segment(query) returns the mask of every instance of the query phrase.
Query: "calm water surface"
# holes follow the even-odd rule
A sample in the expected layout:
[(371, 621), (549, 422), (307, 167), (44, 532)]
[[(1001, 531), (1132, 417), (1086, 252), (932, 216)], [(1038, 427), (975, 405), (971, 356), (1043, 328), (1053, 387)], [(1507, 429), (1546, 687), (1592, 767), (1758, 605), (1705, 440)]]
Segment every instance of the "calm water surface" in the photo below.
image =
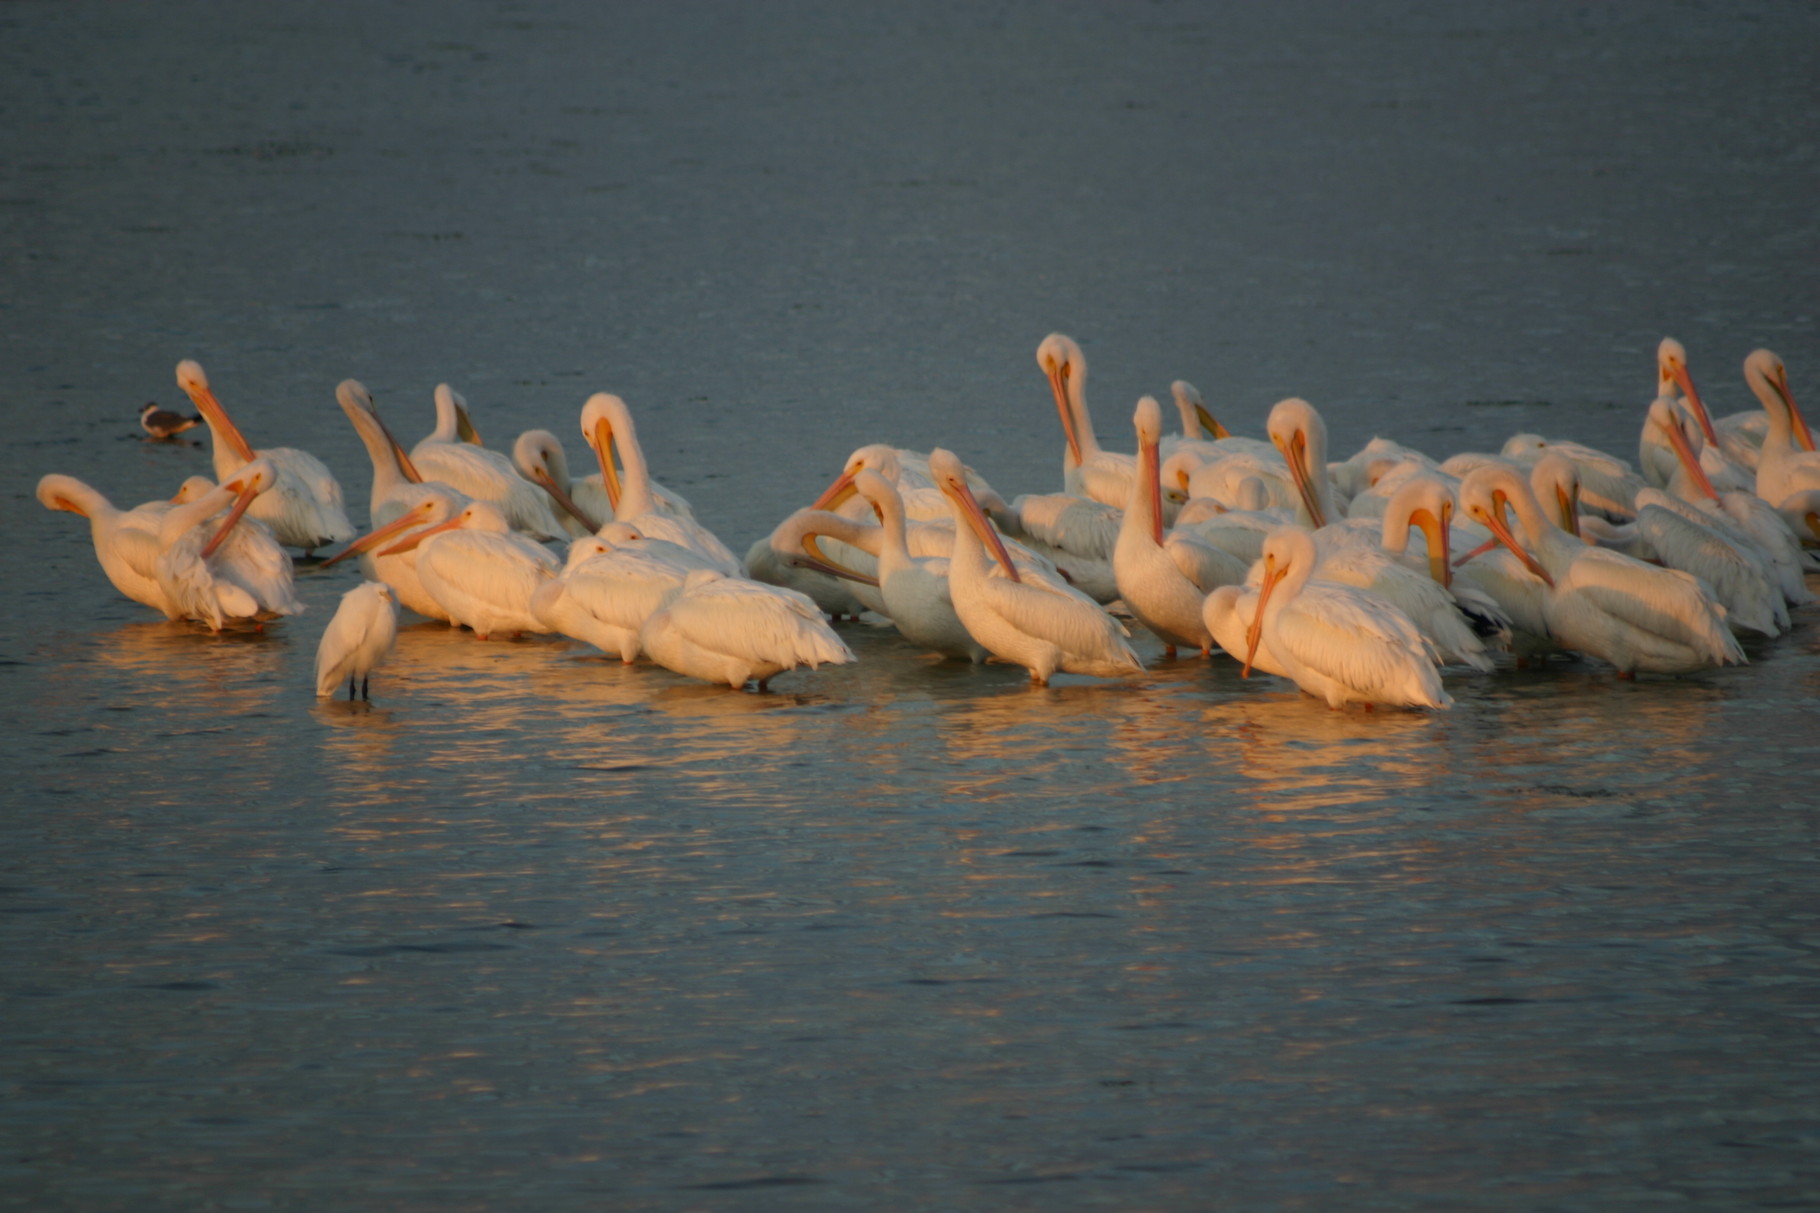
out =
[(1529, 429), (1633, 452), (1661, 335), (1679, 335), (1720, 412), (1748, 403), (1735, 367), (1758, 344), (1784, 355), (1801, 400), (1820, 376), (1814, 103), (1820, 20), (1804, 6), (1187, 5), (696, 5), (611, 11), (565, 3), (122, 6), (25, 2), (0, 7), (0, 404), (8, 423), (0, 892), (0, 1207), (31, 1209), (1555, 1208), (1820, 1206), (1819, 612), (1733, 670), (1626, 685), (1593, 663), (1448, 678), (1450, 713), (1339, 713), (1227, 661), (1162, 661), (1127, 683), (1068, 677), (1032, 691), (1020, 670), (935, 663), (884, 629), (841, 625), (860, 661), (733, 694), (552, 639), (486, 643), (429, 623), (406, 627), (367, 707), (311, 697), (314, 645), (352, 570), (301, 570), (305, 616), (223, 638), (155, 619), (106, 585), (79, 520), (36, 506), (35, 478), (67, 471), (127, 505), (171, 492), (208, 452), (135, 437), (139, 402), (177, 403), (175, 361), (197, 356), (257, 444), (308, 446), (335, 467), (363, 524), (368, 465), (331, 392), (354, 374), (408, 433), (426, 431), (437, 380), (466, 392), (492, 445), (541, 425), (582, 455), (574, 417), (593, 389), (629, 399), (657, 473), (738, 549), (816, 493), (861, 442), (952, 446), (1011, 492), (1058, 487), (1060, 433), (1032, 352), (1052, 328), (1085, 341), (1101, 438), (1127, 450), (1130, 402), (1186, 376), (1241, 433), (1292, 392), (1325, 411), (1339, 456), (1381, 431), (1443, 456)]

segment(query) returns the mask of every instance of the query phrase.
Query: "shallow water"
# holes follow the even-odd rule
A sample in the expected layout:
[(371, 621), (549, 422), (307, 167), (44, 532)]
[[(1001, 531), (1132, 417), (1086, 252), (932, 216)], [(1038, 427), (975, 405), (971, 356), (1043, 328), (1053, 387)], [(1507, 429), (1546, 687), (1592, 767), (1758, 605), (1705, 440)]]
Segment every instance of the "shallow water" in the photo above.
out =
[(1125, 450), (1128, 402), (1183, 375), (1242, 433), (1291, 392), (1321, 406), (1341, 456), (1381, 431), (1441, 455), (1530, 429), (1632, 452), (1661, 334), (1680, 336), (1719, 411), (1745, 407), (1735, 365), (1760, 343), (1786, 357), (1799, 399), (1819, 364), (1812, 92), (1820, 18), (1796, 7), (1204, 6), (689, 6), (602, 12), (572, 4), (149, 6), (17, 3), (0, 8), (0, 239), (9, 556), (5, 642), (0, 1205), (24, 1208), (1430, 1208), (1797, 1207), (1820, 1202), (1817, 612), (1734, 670), (1624, 684), (1593, 663), (1448, 678), (1450, 713), (1337, 712), (1223, 660), (1163, 662), (1123, 683), (936, 663), (883, 629), (841, 625), (860, 661), (733, 694), (553, 640), (483, 643), (435, 624), (406, 627), (368, 705), (312, 699), (313, 648), (352, 570), (303, 569), (304, 617), (223, 638), (156, 620), (106, 585), (78, 520), (32, 501), (36, 476), (64, 470), (135, 504), (208, 467), (205, 449), (136, 439), (138, 402), (179, 403), (170, 368), (194, 355), (257, 443), (309, 446), (365, 501), (367, 464), (331, 393), (350, 374), (423, 430), (435, 381), (463, 389), (493, 446), (534, 425), (564, 436), (590, 390), (628, 398), (656, 471), (738, 550), (815, 493), (862, 441), (951, 446), (1012, 492), (1057, 487), (1060, 435), (1032, 351), (1051, 328), (1085, 341), (1102, 439)]

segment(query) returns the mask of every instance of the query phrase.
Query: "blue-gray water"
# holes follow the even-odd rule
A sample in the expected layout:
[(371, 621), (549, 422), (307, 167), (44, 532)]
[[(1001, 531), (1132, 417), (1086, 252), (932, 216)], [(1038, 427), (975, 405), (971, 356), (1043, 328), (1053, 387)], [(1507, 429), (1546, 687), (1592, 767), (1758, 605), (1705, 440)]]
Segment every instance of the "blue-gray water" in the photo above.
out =
[(66, 471), (133, 505), (208, 467), (204, 449), (139, 442), (136, 406), (180, 403), (172, 367), (195, 356), (256, 443), (314, 449), (364, 504), (368, 465), (331, 392), (351, 374), (421, 433), (439, 379), (463, 389), (494, 446), (532, 425), (557, 430), (579, 462), (578, 407), (596, 389), (628, 399), (657, 473), (739, 550), (817, 492), (861, 442), (950, 446), (1011, 492), (1059, 488), (1061, 436), (1033, 348), (1053, 328), (1084, 341), (1101, 438), (1130, 450), (1130, 402), (1185, 376), (1240, 433), (1289, 393), (1321, 407), (1341, 456), (1382, 432), (1441, 456), (1529, 429), (1633, 453), (1661, 335), (1679, 336), (1720, 411), (1746, 406), (1737, 364), (1758, 344), (1785, 356), (1799, 400), (1815, 394), (1820, 15), (1802, 5), (1127, 5), (51, 4), (0, 6), (0, 400), (7, 418), (0, 881), (0, 1206), (27, 1209), (1728, 1208), (1820, 1206), (1819, 628), (1813, 609), (1741, 669), (1625, 684), (1593, 664), (1450, 678), (1451, 713), (1339, 713), (1224, 660), (1171, 662), (1126, 683), (934, 664), (885, 631), (843, 624), (860, 662), (736, 694), (547, 639), (492, 643), (420, 623), (375, 678), (372, 710), (312, 698), (313, 648), (352, 570), (303, 573), (308, 613), (257, 635), (210, 636), (120, 599), (97, 570), (82, 521), (31, 499), (40, 473)]

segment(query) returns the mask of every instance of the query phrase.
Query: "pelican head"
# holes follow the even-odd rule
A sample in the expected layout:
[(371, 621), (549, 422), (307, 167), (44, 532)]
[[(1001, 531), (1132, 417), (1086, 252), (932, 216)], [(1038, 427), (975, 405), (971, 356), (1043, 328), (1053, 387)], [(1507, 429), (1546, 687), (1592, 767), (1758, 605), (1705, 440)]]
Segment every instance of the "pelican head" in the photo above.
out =
[(604, 487), (612, 507), (616, 510), (623, 491), (620, 473), (614, 458), (615, 436), (622, 436), (628, 442), (635, 441), (630, 411), (623, 399), (611, 393), (600, 392), (592, 394), (584, 405), (581, 416), (581, 432), (594, 451), (601, 469)]
[[(462, 508), (467, 499), (456, 491), (440, 484), (428, 483), (414, 488), (415, 500), (405, 511), (391, 521), (349, 544), (343, 551), (326, 561), (321, 567), (326, 568), (360, 552), (368, 550), (411, 528), (437, 525)], [(387, 549), (378, 555), (391, 555), (394, 549)]]
[(1759, 348), (1746, 357), (1744, 364), (1744, 375), (1748, 385), (1772, 416), (1780, 412), (1786, 415), (1795, 441), (1802, 449), (1815, 450), (1813, 437), (1795, 402), (1789, 387), (1786, 368), (1781, 359), (1770, 350)]
[(1684, 471), (1693, 482), (1708, 499), (1717, 501), (1718, 493), (1699, 461), (1698, 450), (1704, 444), (1688, 433), (1685, 424), (1686, 418), (1674, 400), (1662, 395), (1652, 402), (1648, 411), (1648, 424), (1662, 432), (1668, 441)]
[(1459, 491), (1461, 507), (1469, 516), (1492, 532), (1497, 541), (1502, 543), (1536, 576), (1552, 587), (1554, 583), (1548, 572), (1514, 535), (1506, 516), (1507, 509), (1515, 508), (1527, 524), (1532, 517), (1537, 526), (1546, 524), (1530, 486), (1515, 469), (1500, 465), (1485, 465), (1470, 472), (1462, 482)]
[(937, 487), (955, 508), (959, 521), (968, 527), (997, 561), (1007, 577), (1014, 582), (1022, 580), (999, 534), (985, 515), (967, 482), (964, 465), (954, 453), (943, 448), (935, 448), (929, 455), (930, 471)]
[(267, 458), (258, 458), (240, 468), (235, 474), (220, 485), (220, 489), (235, 495), (235, 501), (226, 518), (211, 539), (202, 549), (200, 555), (205, 561), (218, 548), (258, 495), (270, 489), (276, 482), (276, 470)]
[(415, 466), (409, 455), (381, 419), (371, 393), (357, 380), (351, 378), (342, 381), (336, 388), (337, 401), (358, 432), (366, 434), (370, 427), (380, 446), (388, 447), (392, 452), (400, 472), (405, 479), (413, 483), (422, 483), (424, 479)]
[(1267, 432), (1288, 466), (1313, 527), (1318, 528), (1327, 524), (1323, 490), (1325, 477), (1326, 437), (1324, 422), (1315, 408), (1304, 399), (1292, 397), (1278, 402), (1272, 409), (1267, 422)]
[(209, 422), (213, 430), (226, 440), (244, 463), (255, 459), (255, 453), (235, 424), (230, 419), (212, 391), (206, 373), (196, 360), (186, 359), (179, 362), (176, 371), (176, 382)]
[(1064, 429), (1071, 461), (1078, 466), (1083, 457), (1083, 444), (1077, 428), (1078, 423), (1076, 402), (1084, 397), (1086, 362), (1077, 341), (1060, 333), (1051, 333), (1040, 342), (1037, 351), (1037, 361), (1049, 382)]
[(565, 453), (557, 436), (548, 430), (535, 429), (523, 432), (515, 442), (512, 457), (514, 465), (522, 476), (543, 488), (560, 507), (590, 531), (596, 531), (601, 523), (591, 517), (573, 500), (568, 489), (569, 477)]
[(1184, 380), (1175, 380), (1171, 386), (1171, 392), (1181, 417), (1184, 436), (1191, 439), (1199, 438), (1204, 434), (1216, 440), (1231, 437), (1230, 433), (1206, 408), (1201, 392), (1192, 384)]
[(1698, 423), (1706, 442), (1717, 443), (1717, 437), (1706, 409), (1694, 387), (1688, 368), (1685, 349), (1679, 341), (1665, 336), (1658, 345), (1657, 359), (1658, 367), (1658, 396), (1671, 396), (1676, 389), (1687, 400), (1689, 408)]
[(1285, 526), (1271, 531), (1265, 540), (1260, 557), (1263, 567), (1263, 577), (1253, 618), (1247, 629), (1247, 653), (1242, 669), (1242, 677), (1248, 677), (1262, 636), (1266, 606), (1272, 594), (1285, 580), (1302, 581), (1312, 572), (1316, 551), (1312, 534), (1301, 527)]

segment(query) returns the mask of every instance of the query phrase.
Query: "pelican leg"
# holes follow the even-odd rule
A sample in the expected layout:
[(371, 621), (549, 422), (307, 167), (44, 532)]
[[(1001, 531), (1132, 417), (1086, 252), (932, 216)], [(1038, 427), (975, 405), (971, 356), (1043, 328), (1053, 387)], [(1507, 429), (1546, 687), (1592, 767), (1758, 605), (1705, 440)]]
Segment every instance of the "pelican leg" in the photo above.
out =
[(354, 675), (350, 673), (349, 692), (348, 701), (351, 702), (356, 698), (356, 683)]
[(361, 695), (362, 699), (370, 702), (370, 695), (369, 686), (370, 676), (363, 676), (361, 680)]

